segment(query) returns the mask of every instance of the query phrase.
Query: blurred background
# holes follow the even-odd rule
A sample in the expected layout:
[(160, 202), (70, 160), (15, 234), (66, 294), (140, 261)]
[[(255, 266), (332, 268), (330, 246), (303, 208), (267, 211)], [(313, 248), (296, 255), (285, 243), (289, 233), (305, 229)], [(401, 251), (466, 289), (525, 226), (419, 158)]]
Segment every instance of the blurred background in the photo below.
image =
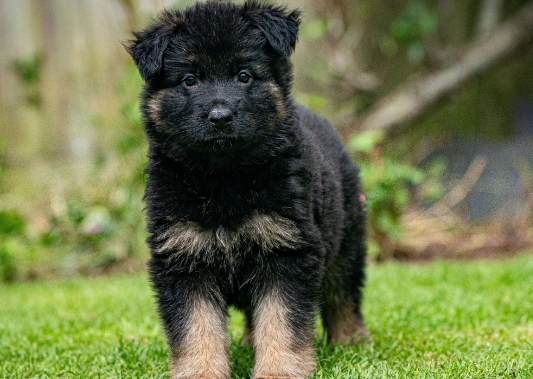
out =
[[(286, 5), (303, 9), (300, 37), (293, 59), (295, 66), (294, 98), (327, 118), (335, 125), (361, 169), (369, 214), (369, 258), (377, 263), (387, 260), (469, 259), (505, 257), (533, 249), (533, 0), (284, 0)], [(122, 43), (131, 37), (130, 31), (144, 27), (162, 7), (191, 5), (193, 1), (149, 0), (0, 0), (0, 282), (144, 270), (147, 253), (142, 200), (147, 149), (137, 104), (142, 82)]]

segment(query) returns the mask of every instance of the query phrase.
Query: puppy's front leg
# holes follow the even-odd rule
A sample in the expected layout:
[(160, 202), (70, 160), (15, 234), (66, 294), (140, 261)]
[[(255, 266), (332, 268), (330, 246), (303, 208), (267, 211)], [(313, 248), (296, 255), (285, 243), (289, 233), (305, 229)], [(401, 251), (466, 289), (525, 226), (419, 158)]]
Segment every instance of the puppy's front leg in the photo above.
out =
[(255, 351), (255, 363), (253, 379), (303, 379), (311, 376), (315, 368), (314, 339), (314, 307), (313, 290), (305, 283), (286, 276), (276, 281), (269, 288), (265, 289), (259, 298), (254, 309), (252, 331), (253, 344)]
[(226, 321), (224, 312), (208, 300), (198, 294), (193, 298), (187, 319), (183, 341), (171, 345), (171, 356), (170, 373), (172, 379), (192, 378), (205, 379), (225, 379), (230, 377), (230, 371), (227, 354), (227, 344)]
[(227, 315), (226, 306), (221, 297), (218, 289), (208, 276), (197, 273), (190, 274), (176, 273), (168, 273), (164, 276), (160, 274), (165, 270), (158, 270), (152, 277), (158, 297), (160, 313), (163, 319), (169, 344), (171, 357), (170, 366), (170, 378), (175, 379), (230, 379), (230, 369), (227, 351), (228, 340), (226, 328), (227, 322)]

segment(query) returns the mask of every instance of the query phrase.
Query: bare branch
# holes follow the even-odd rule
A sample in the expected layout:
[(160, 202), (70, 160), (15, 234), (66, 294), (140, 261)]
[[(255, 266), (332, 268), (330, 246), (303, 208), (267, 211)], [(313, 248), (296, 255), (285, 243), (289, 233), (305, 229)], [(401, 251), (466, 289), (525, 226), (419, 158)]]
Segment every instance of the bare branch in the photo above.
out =
[(479, 12), (477, 30), (477, 34), (481, 36), (482, 35), (489, 34), (499, 23), (503, 6), (503, 0), (483, 0), (481, 3), (481, 7)]
[(488, 160), (485, 156), (479, 155), (481, 156), (476, 156), (469, 166), (467, 170), (457, 185), (438, 202), (425, 212), (429, 214), (437, 214), (444, 209), (450, 210), (462, 201), (470, 192), (481, 176), (487, 165)]
[(463, 53), (450, 67), (433, 72), (422, 77), (410, 79), (396, 90), (378, 101), (366, 116), (359, 122), (351, 128), (351, 132), (359, 130), (379, 130), (386, 131), (415, 119), (421, 115), (432, 105), (467, 81), (491, 68), (503, 59), (510, 56), (533, 40), (533, 1), (529, 1), (520, 11), (489, 34), (480, 37), (467, 46)]

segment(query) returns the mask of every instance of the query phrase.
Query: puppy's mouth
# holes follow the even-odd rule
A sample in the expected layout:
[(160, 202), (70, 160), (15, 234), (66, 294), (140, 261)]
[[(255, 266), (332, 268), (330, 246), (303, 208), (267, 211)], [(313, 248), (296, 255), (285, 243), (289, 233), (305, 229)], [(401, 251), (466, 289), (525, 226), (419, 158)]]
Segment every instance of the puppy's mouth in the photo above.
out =
[(204, 140), (206, 147), (209, 146), (209, 148), (216, 152), (231, 151), (237, 150), (241, 148), (245, 141), (241, 138), (238, 138), (234, 136), (228, 135), (218, 135), (209, 137)]
[(209, 137), (205, 140), (208, 142), (231, 141), (237, 141), (237, 138), (233, 136), (227, 135), (218, 135), (216, 136)]

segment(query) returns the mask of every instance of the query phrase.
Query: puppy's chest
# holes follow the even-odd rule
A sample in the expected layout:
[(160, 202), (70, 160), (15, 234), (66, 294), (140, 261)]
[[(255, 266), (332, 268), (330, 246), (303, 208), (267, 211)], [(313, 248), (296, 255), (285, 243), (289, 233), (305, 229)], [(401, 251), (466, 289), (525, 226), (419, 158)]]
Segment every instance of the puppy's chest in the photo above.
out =
[(204, 224), (215, 224), (219, 222), (226, 224), (232, 224), (234, 220), (241, 220), (254, 209), (264, 208), (268, 204), (264, 204), (267, 198), (273, 199), (276, 195), (269, 187), (262, 182), (258, 183), (254, 180), (246, 177), (246, 175), (237, 176), (223, 175), (218, 175), (208, 178), (196, 175), (185, 176), (183, 182), (179, 184), (177, 190), (184, 201), (182, 205), (186, 205), (186, 209), (181, 209), (181, 214), (187, 219), (202, 219)]
[(202, 227), (199, 223), (191, 221), (180, 221), (168, 227), (166, 231), (157, 237), (158, 246), (155, 250), (156, 253), (165, 253), (174, 256), (181, 256), (194, 257), (201, 261), (212, 263), (223, 257), (232, 260), (240, 255), (255, 251), (259, 254), (267, 254), (272, 251), (296, 248), (302, 244), (301, 234), (295, 223), (291, 220), (272, 212), (268, 214), (255, 212), (243, 220), (237, 227), (231, 227), (220, 225), (209, 228)]

